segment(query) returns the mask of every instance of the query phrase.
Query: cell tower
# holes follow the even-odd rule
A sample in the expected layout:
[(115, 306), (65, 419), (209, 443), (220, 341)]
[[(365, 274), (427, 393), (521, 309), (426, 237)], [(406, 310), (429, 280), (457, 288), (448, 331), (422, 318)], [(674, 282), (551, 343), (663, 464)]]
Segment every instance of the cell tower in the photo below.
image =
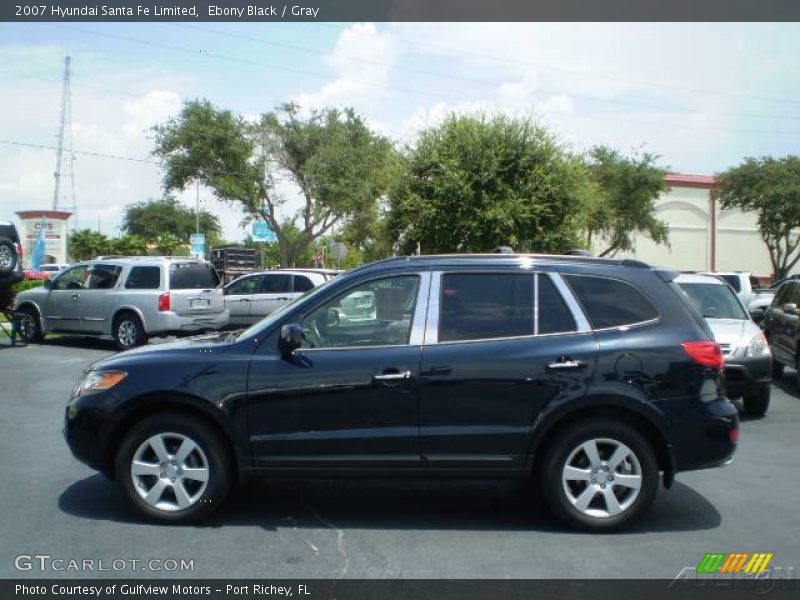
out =
[[(56, 163), (54, 174), (55, 183), (53, 201), (53, 210), (67, 210), (71, 212), (74, 220), (74, 226), (77, 230), (77, 209), (75, 191), (74, 155), (72, 149), (72, 121), (70, 80), (71, 76), (70, 70), (71, 62), (70, 56), (65, 56), (59, 132), (57, 144)], [(67, 194), (63, 193), (62, 186), (62, 179), (68, 185)]]

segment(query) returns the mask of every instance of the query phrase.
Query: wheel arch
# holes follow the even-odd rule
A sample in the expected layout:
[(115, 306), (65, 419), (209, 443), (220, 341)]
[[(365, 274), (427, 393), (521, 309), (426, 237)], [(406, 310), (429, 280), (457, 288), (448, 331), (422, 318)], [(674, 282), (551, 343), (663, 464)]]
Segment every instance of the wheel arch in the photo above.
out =
[(531, 465), (534, 470), (549, 445), (561, 431), (580, 421), (602, 417), (618, 419), (642, 432), (645, 437), (652, 445), (659, 468), (663, 473), (663, 480), (665, 487), (669, 488), (673, 482), (676, 469), (671, 446), (663, 429), (652, 415), (633, 407), (622, 398), (607, 396), (587, 397), (589, 403), (569, 411), (551, 415), (539, 427), (530, 449)]
[(40, 328), (43, 333), (45, 332), (45, 326), (43, 313), (40, 307), (35, 301), (31, 300), (23, 300), (16, 308), (17, 311), (21, 311), (27, 308), (32, 308), (36, 313), (40, 324)]
[(143, 314), (139, 308), (131, 305), (123, 305), (115, 308), (111, 318), (108, 323), (108, 330), (106, 333), (113, 336), (114, 334), (114, 324), (117, 318), (122, 314), (126, 312), (132, 312), (139, 320), (145, 333), (149, 333), (146, 321)]
[(233, 473), (242, 481), (246, 468), (243, 450), (234, 430), (222, 414), (215, 414), (215, 409), (204, 400), (187, 394), (171, 392), (153, 392), (130, 401), (132, 405), (108, 432), (106, 447), (106, 466), (105, 473), (111, 480), (115, 478), (114, 465), (120, 445), (128, 431), (143, 419), (159, 413), (183, 414), (197, 418), (216, 431), (220, 436), (228, 451), (230, 464)]

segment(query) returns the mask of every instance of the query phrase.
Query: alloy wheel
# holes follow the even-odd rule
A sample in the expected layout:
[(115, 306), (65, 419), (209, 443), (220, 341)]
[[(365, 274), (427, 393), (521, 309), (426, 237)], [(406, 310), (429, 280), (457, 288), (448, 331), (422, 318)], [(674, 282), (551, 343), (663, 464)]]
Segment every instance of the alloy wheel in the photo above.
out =
[(121, 345), (126, 348), (134, 346), (137, 338), (137, 333), (136, 324), (130, 320), (124, 320), (118, 325), (117, 337)]
[(568, 500), (581, 513), (594, 518), (605, 519), (617, 516), (627, 511), (634, 503), (639, 495), (642, 485), (642, 469), (638, 457), (628, 446), (617, 440), (606, 438), (597, 438), (585, 441), (572, 450), (564, 464), (562, 472), (562, 484)]
[(140, 444), (133, 456), (130, 470), (135, 490), (148, 505), (159, 510), (172, 512), (185, 509), (197, 503), (205, 491), (209, 480), (210, 472), (208, 459), (200, 445), (187, 436), (176, 433), (160, 433), (152, 436)]
[(14, 257), (12, 253), (10, 248), (6, 245), (0, 245), (0, 269), (6, 270), (10, 270), (14, 264)]

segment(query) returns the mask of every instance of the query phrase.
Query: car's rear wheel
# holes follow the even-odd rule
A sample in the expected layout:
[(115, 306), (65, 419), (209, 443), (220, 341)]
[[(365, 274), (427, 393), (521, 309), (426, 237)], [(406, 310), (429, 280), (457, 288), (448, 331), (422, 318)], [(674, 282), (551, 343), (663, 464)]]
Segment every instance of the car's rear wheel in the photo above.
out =
[(654, 452), (647, 440), (631, 426), (610, 418), (578, 422), (559, 433), (546, 450), (541, 471), (541, 481), (543, 496), (556, 515), (571, 526), (592, 531), (608, 531), (622, 528), (639, 518), (651, 505), (657, 493), (659, 472)]
[(201, 420), (187, 415), (161, 413), (148, 418), (135, 425), (123, 439), (116, 457), (115, 468), (116, 477), (124, 493), (139, 512), (150, 519), (171, 522), (189, 522), (201, 519), (209, 515), (224, 502), (231, 486), (231, 472), (228, 452), (223, 441), (215, 430)]
[(762, 417), (766, 415), (769, 406), (770, 398), (770, 387), (750, 391), (744, 394), (742, 401), (746, 414), (752, 417)]
[(143, 344), (147, 341), (147, 336), (140, 320), (133, 312), (123, 312), (115, 318), (113, 326), (113, 336), (116, 346), (122, 351), (130, 349)]
[(4, 275), (13, 272), (17, 265), (18, 258), (14, 244), (8, 240), (2, 239), (4, 240), (0, 240), (0, 274)]
[(20, 308), (19, 312), (23, 315), (20, 319), (19, 324), (19, 332), (23, 340), (27, 343), (40, 343), (44, 338), (44, 334), (41, 327), (41, 323), (37, 310), (29, 306)]

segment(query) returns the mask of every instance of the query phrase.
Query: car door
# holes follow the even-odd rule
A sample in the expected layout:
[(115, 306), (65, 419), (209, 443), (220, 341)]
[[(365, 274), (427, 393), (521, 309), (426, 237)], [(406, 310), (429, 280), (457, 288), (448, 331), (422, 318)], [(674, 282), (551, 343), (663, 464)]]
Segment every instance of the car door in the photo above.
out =
[(89, 266), (84, 264), (65, 270), (56, 278), (52, 281), (47, 298), (44, 311), (45, 331), (79, 332), (81, 328), (81, 316), (77, 306), (81, 295), (85, 290), (85, 284), (88, 276)]
[[(790, 366), (795, 364), (795, 345), (800, 331), (800, 283), (794, 282), (788, 282), (779, 290), (770, 308), (765, 326), (768, 333), (771, 347), (776, 359), (782, 363)], [(796, 310), (788, 310), (791, 304), (796, 306)]]
[(596, 363), (596, 343), (585, 319), (559, 276), (542, 273), (507, 271), (503, 272), (447, 272), (433, 274), (420, 382), (420, 452), (425, 463), (431, 467), (478, 468), (520, 467), (526, 463), (532, 432), (540, 411), (549, 403), (584, 394)]
[[(248, 380), (248, 415), (252, 450), (257, 466), (323, 466), (339, 467), (388, 466), (417, 467), (421, 463), (418, 448), (418, 381), (426, 302), (429, 286), (429, 273), (408, 274), (378, 277), (357, 284), (332, 296), (323, 297), (298, 319), (304, 330), (304, 346), (287, 359), (278, 353), (275, 335), (267, 339), (254, 356)], [(350, 294), (370, 290), (378, 296), (378, 313), (370, 328), (359, 322), (357, 332), (335, 318), (337, 308)]]
[(225, 306), (229, 309), (230, 313), (229, 324), (245, 325), (255, 322), (259, 318), (255, 315), (251, 315), (251, 307), (253, 296), (259, 292), (262, 285), (263, 275), (259, 274), (255, 275), (244, 276), (230, 283), (224, 288), (225, 300)]
[(87, 334), (100, 335), (111, 329), (108, 321), (110, 317), (109, 295), (116, 287), (122, 269), (121, 265), (106, 263), (93, 264), (89, 269), (83, 290), (79, 293), (78, 297), (74, 302), (74, 308), (80, 319), (80, 331)]
[(260, 290), (251, 297), (250, 308), (250, 316), (253, 321), (258, 320), (270, 314), (282, 306), (291, 301), (292, 295), (292, 274), (272, 272), (274, 273), (265, 273), (263, 277)]

